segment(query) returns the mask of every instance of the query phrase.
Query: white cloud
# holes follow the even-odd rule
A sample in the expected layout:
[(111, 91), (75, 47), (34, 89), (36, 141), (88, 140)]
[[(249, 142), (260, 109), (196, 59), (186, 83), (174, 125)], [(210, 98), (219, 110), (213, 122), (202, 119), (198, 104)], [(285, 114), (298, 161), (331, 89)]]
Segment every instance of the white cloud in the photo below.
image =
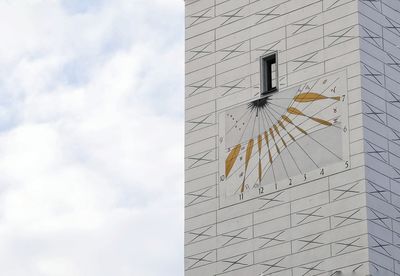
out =
[(183, 274), (182, 260), (183, 130), (182, 116), (183, 102), (183, 23), (183, 2), (179, 0), (48, 1), (40, 0), (0, 0), (0, 31), (3, 42), (0, 46), (0, 274), (10, 276), (43, 276), (162, 275), (178, 276)]

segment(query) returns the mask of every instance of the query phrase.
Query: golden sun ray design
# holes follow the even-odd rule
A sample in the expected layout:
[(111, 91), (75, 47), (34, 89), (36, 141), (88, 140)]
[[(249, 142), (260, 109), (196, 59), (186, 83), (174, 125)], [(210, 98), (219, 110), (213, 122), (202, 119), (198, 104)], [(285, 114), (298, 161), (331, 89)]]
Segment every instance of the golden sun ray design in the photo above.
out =
[[(233, 183), (240, 179), (240, 184), (236, 191), (242, 193), (254, 186), (261, 186), (263, 182), (269, 183), (307, 171), (309, 167), (314, 166), (319, 167), (318, 160), (314, 160), (312, 152), (306, 152), (307, 144), (320, 145), (322, 149), (333, 156), (327, 159), (331, 160), (341, 158), (339, 153), (332, 152), (331, 148), (318, 141), (314, 141), (317, 132), (326, 129), (340, 128), (338, 108), (342, 97), (334, 94), (337, 90), (332, 87), (324, 88), (323, 92), (313, 92), (300, 89), (294, 90), (290, 97), (284, 98), (285, 94), (279, 98), (279, 92), (253, 101), (237, 111), (229, 114), (228, 119), (232, 121), (226, 135), (231, 135), (228, 140), (229, 150), (225, 160), (225, 178)], [(302, 158), (308, 158), (311, 160), (301, 161)], [(234, 144), (235, 138), (238, 143)], [(269, 178), (265, 182), (264, 178)]]

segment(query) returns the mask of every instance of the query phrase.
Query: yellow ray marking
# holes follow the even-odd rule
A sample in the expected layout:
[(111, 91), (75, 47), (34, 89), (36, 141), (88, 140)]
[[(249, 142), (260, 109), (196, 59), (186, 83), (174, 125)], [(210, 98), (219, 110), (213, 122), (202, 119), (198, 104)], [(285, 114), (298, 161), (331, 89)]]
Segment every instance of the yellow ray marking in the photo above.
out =
[(251, 158), (252, 153), (254, 144), (254, 140), (252, 139), (250, 140), (249, 141), (247, 147), (246, 153), (245, 164), (245, 170), (247, 170), (248, 165)]
[(287, 145), (286, 143), (280, 134), (279, 130), (277, 126), (277, 125), (272, 126), (274, 127), (275, 131), (281, 139), (286, 149)]
[(231, 151), (228, 156), (225, 162), (225, 177), (228, 177), (229, 174), (236, 161), (239, 154), (240, 152), (241, 146), (240, 144), (236, 146), (235, 147), (235, 148), (231, 150)]
[(303, 113), (299, 110), (293, 107), (290, 107), (287, 109), (290, 114), (302, 116), (309, 118), (314, 121), (320, 124), (328, 126), (332, 126), (332, 123), (329, 122), (322, 119), (308, 116), (307, 115)]
[(254, 145), (254, 141), (252, 138), (248, 143), (247, 145), (245, 161), (245, 170), (243, 180), (241, 187), (241, 193), (243, 193), (244, 192), (246, 177), (247, 170), (249, 162), (251, 158), (252, 153)]
[(259, 135), (258, 138), (258, 148), (259, 154), (261, 154), (262, 144), (262, 135)]
[(280, 151), (276, 143), (275, 137), (273, 131), (273, 129), (272, 128), (268, 129), (270, 130), (270, 133), (274, 141), (276, 149), (277, 149), (278, 154), (280, 154)]
[(291, 124), (297, 128), (295, 129), (297, 129), (304, 134), (307, 135), (307, 132), (293, 123), (292, 120), (285, 115), (282, 115), (282, 119), (290, 124)]
[(272, 164), (272, 156), (269, 146), (269, 140), (267, 132), (265, 130), (264, 135), (265, 139), (267, 144), (269, 156), (270, 163)]
[(240, 189), (240, 192), (243, 193), (244, 192), (245, 184), (245, 179), (244, 179)]
[(338, 101), (340, 101), (340, 96), (334, 97), (328, 97), (321, 94), (319, 94), (310, 92), (308, 93), (302, 93), (298, 95), (295, 96), (294, 99), (297, 102), (311, 102), (321, 100), (330, 99)]
[(278, 122), (281, 127), (285, 130), (294, 142), (296, 141), (294, 137), (287, 131), (282, 121), (280, 121)]

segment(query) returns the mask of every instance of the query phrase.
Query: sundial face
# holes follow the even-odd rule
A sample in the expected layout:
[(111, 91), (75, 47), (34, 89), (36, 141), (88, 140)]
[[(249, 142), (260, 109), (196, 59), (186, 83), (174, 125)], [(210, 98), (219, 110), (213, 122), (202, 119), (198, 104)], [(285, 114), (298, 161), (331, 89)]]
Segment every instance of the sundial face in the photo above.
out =
[(264, 194), (304, 183), (342, 171), (350, 168), (349, 159), (349, 144), (348, 127), (347, 80), (345, 72), (341, 72), (323, 77), (286, 89), (238, 106), (223, 112), (219, 115), (219, 178), (220, 200), (222, 207), (228, 205), (251, 199)]

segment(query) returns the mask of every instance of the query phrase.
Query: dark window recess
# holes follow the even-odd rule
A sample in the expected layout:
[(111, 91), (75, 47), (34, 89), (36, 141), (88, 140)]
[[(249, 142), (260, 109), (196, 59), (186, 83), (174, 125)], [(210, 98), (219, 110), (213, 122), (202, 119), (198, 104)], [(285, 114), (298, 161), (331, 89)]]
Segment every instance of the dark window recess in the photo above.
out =
[(277, 58), (275, 53), (270, 55), (262, 57), (261, 60), (261, 91), (262, 95), (268, 94), (273, 92), (277, 90), (277, 78), (278, 74), (277, 69)]

